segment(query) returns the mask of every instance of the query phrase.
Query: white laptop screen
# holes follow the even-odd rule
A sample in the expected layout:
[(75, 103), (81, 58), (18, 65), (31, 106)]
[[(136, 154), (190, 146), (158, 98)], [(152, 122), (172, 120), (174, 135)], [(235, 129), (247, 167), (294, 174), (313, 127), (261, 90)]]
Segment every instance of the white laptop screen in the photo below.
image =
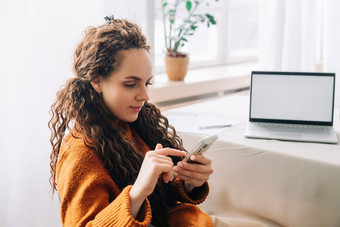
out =
[(334, 74), (319, 73), (311, 74), (302, 73), (275, 74), (256, 72), (252, 72), (251, 103), (250, 119), (284, 120), (290, 121), (317, 122), (332, 122), (333, 116), (334, 82), (335, 76)]

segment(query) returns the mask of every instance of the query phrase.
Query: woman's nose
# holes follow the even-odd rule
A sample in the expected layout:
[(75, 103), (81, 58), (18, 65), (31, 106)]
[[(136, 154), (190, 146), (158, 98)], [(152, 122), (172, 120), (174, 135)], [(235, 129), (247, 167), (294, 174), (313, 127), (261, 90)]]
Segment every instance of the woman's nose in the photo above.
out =
[(147, 87), (144, 87), (140, 93), (137, 97), (138, 100), (147, 101), (148, 101), (150, 97), (149, 96)]

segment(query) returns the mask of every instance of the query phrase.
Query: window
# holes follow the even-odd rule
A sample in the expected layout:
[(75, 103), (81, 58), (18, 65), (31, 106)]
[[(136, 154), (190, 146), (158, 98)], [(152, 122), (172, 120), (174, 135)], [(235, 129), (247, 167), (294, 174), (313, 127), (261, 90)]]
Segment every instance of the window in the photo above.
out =
[(227, 62), (225, 63), (230, 63), (243, 61), (256, 60), (258, 53), (258, 36), (259, 0), (228, 0), (229, 3), (226, 9), (228, 15), (227, 24), (227, 37), (228, 43), (227, 50)]
[[(208, 28), (205, 24), (201, 24), (193, 36), (189, 37), (188, 41), (182, 49), (183, 52), (189, 53), (190, 63), (189, 68), (195, 68), (219, 65), (231, 64), (257, 60), (258, 52), (258, 28), (259, 0), (221, 0), (217, 2), (211, 1), (209, 6), (203, 3), (198, 10), (199, 12), (212, 14), (217, 22), (217, 24)], [(164, 72), (164, 62), (165, 54), (163, 26), (160, 0), (150, 1), (150, 4), (154, 4), (152, 8), (154, 9), (154, 33), (153, 41), (154, 61), (156, 73)], [(182, 4), (182, 8), (178, 8), (177, 18), (183, 18), (186, 14), (185, 4)]]

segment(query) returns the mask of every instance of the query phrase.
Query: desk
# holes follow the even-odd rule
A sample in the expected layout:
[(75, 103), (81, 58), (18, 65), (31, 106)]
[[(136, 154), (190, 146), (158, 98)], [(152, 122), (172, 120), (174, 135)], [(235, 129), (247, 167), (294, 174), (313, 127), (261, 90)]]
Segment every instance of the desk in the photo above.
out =
[[(200, 207), (212, 217), (216, 226), (234, 225), (239, 226), (323, 226), (340, 226), (340, 144), (335, 145), (314, 143), (256, 139), (248, 139), (243, 136), (248, 120), (249, 97), (236, 95), (166, 111), (164, 115), (169, 116), (173, 114), (211, 114), (227, 116), (231, 120), (237, 120), (239, 123), (221, 132), (218, 140), (205, 155), (212, 159), (214, 172), (209, 179), (210, 189), (210, 195)], [(195, 133), (179, 132), (187, 149), (192, 148), (200, 138), (205, 136), (199, 131)], [(334, 127), (340, 142), (339, 109), (336, 109), (334, 116)]]

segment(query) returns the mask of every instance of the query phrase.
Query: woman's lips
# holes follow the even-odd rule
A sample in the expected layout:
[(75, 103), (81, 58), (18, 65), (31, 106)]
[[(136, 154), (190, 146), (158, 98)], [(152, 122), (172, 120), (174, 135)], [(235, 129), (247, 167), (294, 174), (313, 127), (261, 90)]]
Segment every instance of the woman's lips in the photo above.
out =
[(133, 111), (138, 112), (141, 110), (142, 106), (135, 106), (137, 107), (133, 106), (130, 106), (130, 107)]

